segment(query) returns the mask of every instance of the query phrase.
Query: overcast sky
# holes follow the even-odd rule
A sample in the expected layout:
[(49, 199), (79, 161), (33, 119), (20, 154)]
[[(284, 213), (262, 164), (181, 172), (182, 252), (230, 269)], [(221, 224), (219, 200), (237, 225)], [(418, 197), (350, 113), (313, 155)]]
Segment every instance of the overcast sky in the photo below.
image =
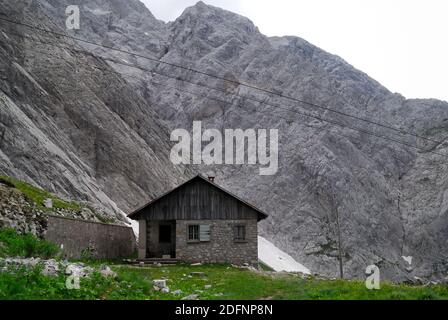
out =
[[(443, 0), (276, 0), (204, 0), (205, 3), (223, 8), (243, 15), (252, 20), (261, 32), (269, 36), (295, 35), (301, 37), (327, 51), (340, 56), (358, 69), (362, 70), (394, 92), (398, 92), (409, 98), (436, 98), (448, 101), (448, 1)], [(157, 18), (166, 21), (175, 20), (185, 8), (195, 4), (197, 0), (142, 0)]]

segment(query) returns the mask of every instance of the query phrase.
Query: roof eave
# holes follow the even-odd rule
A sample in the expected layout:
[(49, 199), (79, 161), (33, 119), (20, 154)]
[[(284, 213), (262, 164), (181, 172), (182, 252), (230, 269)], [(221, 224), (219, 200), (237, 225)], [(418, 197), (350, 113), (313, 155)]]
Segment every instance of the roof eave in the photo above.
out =
[(267, 218), (269, 215), (244, 200), (225, 189), (218, 185), (210, 181), (205, 177), (199, 174), (194, 177), (181, 184), (174, 188), (164, 193), (150, 201), (145, 204), (127, 215), (127, 217), (133, 220), (138, 220), (138, 216), (140, 212), (153, 203), (160, 199), (194, 179), (198, 177), (217, 188), (231, 196), (248, 206), (257, 212), (257, 222)]

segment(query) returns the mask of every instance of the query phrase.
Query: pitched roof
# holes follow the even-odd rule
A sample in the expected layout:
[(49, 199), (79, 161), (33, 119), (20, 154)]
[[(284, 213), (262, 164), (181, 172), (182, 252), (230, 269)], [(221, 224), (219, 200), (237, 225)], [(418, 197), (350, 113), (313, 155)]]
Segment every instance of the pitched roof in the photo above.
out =
[(260, 220), (267, 218), (268, 214), (257, 208), (253, 205), (244, 200), (230, 192), (213, 182), (209, 181), (209, 179), (199, 174), (194, 177), (188, 180), (174, 188), (166, 192), (145, 204), (127, 215), (127, 217), (132, 219), (142, 210), (153, 204), (159, 200), (190, 182), (197, 179), (201, 179), (202, 180), (225, 193), (239, 201), (248, 206), (257, 212)]

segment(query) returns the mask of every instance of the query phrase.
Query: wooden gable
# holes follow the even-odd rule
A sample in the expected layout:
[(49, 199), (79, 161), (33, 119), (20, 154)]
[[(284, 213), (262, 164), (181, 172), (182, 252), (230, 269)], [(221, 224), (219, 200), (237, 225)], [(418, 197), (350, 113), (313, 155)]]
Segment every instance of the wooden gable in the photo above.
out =
[(137, 220), (141, 219), (164, 220), (209, 220), (226, 219), (230, 220), (245, 219), (255, 219), (260, 220), (266, 218), (267, 215), (253, 206), (241, 199), (237, 197), (201, 176), (197, 176), (192, 179), (147, 204), (129, 215), (130, 218)]

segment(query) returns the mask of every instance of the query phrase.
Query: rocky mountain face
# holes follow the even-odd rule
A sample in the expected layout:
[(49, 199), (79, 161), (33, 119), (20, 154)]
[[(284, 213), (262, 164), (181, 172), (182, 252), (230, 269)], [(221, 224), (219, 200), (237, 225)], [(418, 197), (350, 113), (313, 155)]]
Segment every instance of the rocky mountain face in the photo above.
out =
[[(119, 75), (102, 60), (78, 52), (81, 48), (67, 39), (51, 37), (44, 33), (37, 33), (33, 30), (2, 22), (0, 34), (0, 68), (1, 72), (0, 87), (0, 172), (34, 184), (59, 195), (89, 202), (109, 208), (110, 212), (124, 220), (123, 211), (129, 211), (160, 191), (184, 180), (184, 168), (172, 166), (169, 157), (169, 132), (165, 124), (158, 119), (153, 108)], [(1, 12), (10, 19), (27, 23), (59, 32), (64, 32), (63, 28), (55, 24), (37, 1), (0, 1)]]
[[(2, 12), (15, 19), (68, 34), (110, 47), (137, 53), (133, 55), (49, 35), (1, 22), (0, 45), (1, 94), (0, 125), (0, 172), (16, 176), (61, 194), (87, 200), (126, 211), (183, 180), (194, 171), (214, 172), (218, 183), (269, 213), (270, 217), (260, 224), (260, 233), (313, 272), (329, 276), (338, 275), (338, 233), (341, 237), (344, 271), (347, 276), (362, 278), (368, 265), (375, 264), (380, 267), (381, 277), (400, 281), (417, 277), (437, 279), (448, 274), (448, 191), (447, 158), (431, 152), (448, 154), (445, 138), (448, 132), (448, 103), (435, 100), (409, 100), (390, 91), (340, 58), (330, 54), (297, 37), (266, 37), (246, 18), (200, 2), (189, 8), (175, 21), (166, 24), (158, 20), (137, 0), (58, 0), (20, 1), (22, 7), (0, 0)], [(186, 167), (173, 166), (169, 159), (169, 131), (175, 128), (191, 129), (193, 120), (201, 120), (204, 128), (231, 129), (263, 128), (279, 130), (279, 171), (273, 176), (261, 176), (254, 165), (229, 165)], [(273, 92), (332, 109), (320, 108), (146, 59), (138, 55), (146, 56), (261, 87)], [(74, 31), (65, 31), (65, 7), (77, 3), (81, 10), (81, 29)], [(380, 126), (341, 114), (343, 113), (385, 124)], [(379, 135), (404, 142), (407, 146), (383, 139)], [(412, 263), (406, 262), (401, 256), (413, 256)]]

